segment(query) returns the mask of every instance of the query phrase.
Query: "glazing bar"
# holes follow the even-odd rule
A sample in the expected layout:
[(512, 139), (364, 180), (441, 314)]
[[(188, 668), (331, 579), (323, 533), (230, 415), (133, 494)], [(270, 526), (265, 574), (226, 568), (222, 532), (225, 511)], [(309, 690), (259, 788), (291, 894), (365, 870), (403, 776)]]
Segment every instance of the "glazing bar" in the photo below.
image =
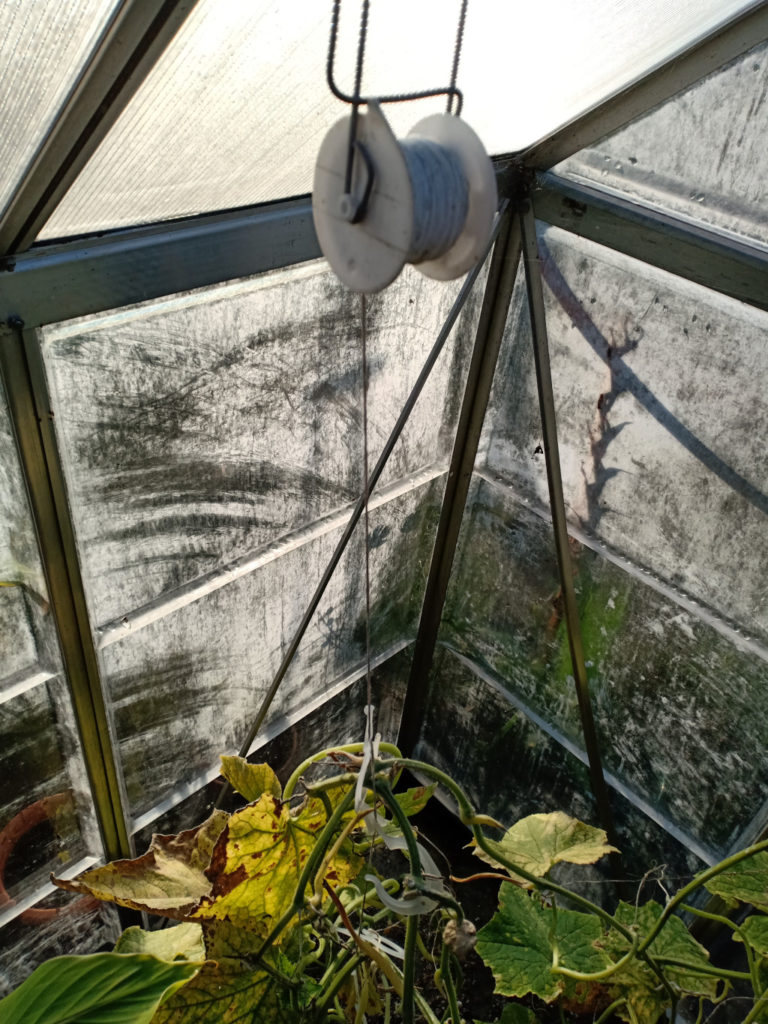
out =
[(592, 708), (580, 624), (580, 620), (574, 585), (561, 473), (554, 398), (552, 383), (539, 257), (534, 216), (530, 202), (525, 201), (521, 211), (521, 221), (524, 261), (532, 331), (537, 382), (554, 536), (569, 646), (592, 788), (602, 826), (611, 839), (615, 833), (608, 789), (604, 775)]
[(35, 385), (36, 368), (30, 365), (29, 354), (37, 344), (36, 336), (17, 323), (0, 327), (0, 367), (6, 390), (9, 410), (25, 479), (62, 654), (80, 732), (84, 758), (91, 785), (96, 816), (100, 826), (107, 860), (132, 855), (95, 651), (91, 635), (71, 524), (53, 437), (50, 408), (41, 391), (39, 376)]

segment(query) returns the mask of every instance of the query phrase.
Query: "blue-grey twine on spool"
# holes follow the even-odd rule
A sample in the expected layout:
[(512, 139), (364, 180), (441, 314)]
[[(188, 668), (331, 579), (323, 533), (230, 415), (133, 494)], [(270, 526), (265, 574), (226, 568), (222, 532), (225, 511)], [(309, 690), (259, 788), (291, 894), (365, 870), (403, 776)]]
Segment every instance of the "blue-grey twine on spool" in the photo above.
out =
[(468, 207), (468, 186), (460, 160), (452, 151), (428, 139), (413, 136), (399, 141), (405, 159), (412, 188), (414, 212), (412, 240), (407, 262), (417, 263), (436, 258), (447, 252), (462, 232), (466, 219)]

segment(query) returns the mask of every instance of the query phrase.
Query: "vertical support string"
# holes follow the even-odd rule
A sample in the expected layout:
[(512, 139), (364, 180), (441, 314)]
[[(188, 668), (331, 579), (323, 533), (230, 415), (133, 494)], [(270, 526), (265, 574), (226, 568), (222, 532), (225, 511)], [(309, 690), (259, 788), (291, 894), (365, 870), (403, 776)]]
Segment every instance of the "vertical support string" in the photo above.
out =
[(456, 85), (458, 70), (463, 42), (463, 38), (465, 25), (468, 0), (462, 0), (455, 43), (451, 76), (450, 84), (446, 108), (446, 113), (451, 114), (453, 110), (454, 98), (457, 97), (457, 116), (460, 112), (462, 106), (458, 100)]
[(373, 738), (373, 713), (371, 665), (370, 620), (370, 544), (369, 521), (369, 485), (368, 418), (368, 397), (369, 375), (367, 347), (367, 305), (365, 293), (360, 295), (361, 319), (362, 382), (363, 457), (363, 493), (365, 497), (364, 510), (365, 590), (365, 635), (366, 657), (366, 695), (368, 709), (367, 713), (370, 717), (370, 733)]

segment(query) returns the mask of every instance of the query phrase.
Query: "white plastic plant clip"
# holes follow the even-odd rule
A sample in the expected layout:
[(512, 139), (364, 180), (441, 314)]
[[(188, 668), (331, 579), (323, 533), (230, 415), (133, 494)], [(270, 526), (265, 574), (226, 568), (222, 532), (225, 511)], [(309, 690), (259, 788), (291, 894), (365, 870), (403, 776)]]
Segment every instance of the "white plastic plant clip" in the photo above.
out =
[(491, 232), (497, 206), (497, 191), (493, 166), (479, 138), (461, 118), (447, 114), (434, 114), (418, 122), (404, 140), (397, 141), (377, 102), (371, 102), (358, 114), (351, 188), (345, 193), (345, 180), (350, 142), (349, 118), (342, 119), (331, 128), (321, 146), (314, 175), (313, 216), (321, 249), (339, 279), (355, 292), (372, 293), (384, 289), (397, 277), (406, 262), (414, 264), (425, 276), (448, 281), (468, 271), (483, 255)]

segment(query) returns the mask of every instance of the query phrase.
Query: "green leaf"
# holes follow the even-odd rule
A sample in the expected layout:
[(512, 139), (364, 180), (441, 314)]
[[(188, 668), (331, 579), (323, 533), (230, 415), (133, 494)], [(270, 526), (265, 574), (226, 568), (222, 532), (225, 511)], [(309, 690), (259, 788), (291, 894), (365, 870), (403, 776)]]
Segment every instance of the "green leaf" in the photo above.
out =
[(114, 948), (115, 953), (146, 953), (168, 961), (179, 959), (194, 961), (203, 961), (206, 957), (202, 928), (199, 924), (191, 922), (149, 932), (137, 926), (126, 928)]
[(295, 1013), (288, 1008), (287, 991), (270, 973), (250, 970), (239, 961), (223, 959), (218, 962), (207, 962), (196, 977), (163, 1003), (152, 1018), (152, 1024), (230, 1024), (247, 1022), (266, 1022), (295, 1021)]
[[(606, 833), (558, 811), (547, 814), (533, 814), (522, 819), (510, 828), (500, 841), (488, 840), (489, 845), (506, 859), (537, 876), (545, 876), (556, 863), (593, 864), (607, 853), (618, 852), (616, 848), (608, 844)], [(524, 885), (530, 884), (511, 872), (492, 856), (478, 848), (474, 851), (476, 856), (494, 866), (506, 871)]]
[(197, 973), (201, 966), (182, 961), (169, 963), (148, 955), (124, 955), (112, 953), (102, 953), (85, 956), (64, 956), (52, 959), (38, 967), (22, 985), (0, 1002), (0, 1018), (4, 1024), (148, 1024), (163, 997), (177, 990)]
[(762, 851), (743, 860), (704, 883), (708, 891), (721, 897), (733, 906), (739, 901), (750, 904), (761, 910), (768, 911), (768, 852)]
[(92, 895), (99, 899), (177, 919), (184, 919), (211, 890), (211, 884), (205, 872), (210, 863), (214, 845), (229, 817), (224, 811), (215, 811), (203, 825), (174, 836), (155, 835), (146, 854), (134, 860), (120, 860), (86, 872), (75, 880), (52, 879), (56, 885), (67, 890)]
[(396, 800), (408, 818), (422, 811), (436, 790), (436, 784), (432, 784), (428, 786), (421, 786), (409, 789), (402, 793), (396, 795)]
[(596, 916), (558, 909), (555, 922), (552, 908), (543, 906), (538, 899), (510, 883), (502, 883), (499, 895), (499, 910), (477, 936), (477, 952), (492, 971), (496, 980), (496, 992), (509, 996), (523, 996), (531, 992), (548, 1002), (552, 1001), (564, 990), (564, 977), (552, 973), (553, 955), (553, 941), (556, 942), (560, 966), (584, 973), (598, 972), (611, 964), (609, 958), (593, 944), (603, 935), (600, 923)]
[[(768, 917), (761, 915), (753, 915), (746, 918), (741, 926), (741, 930), (750, 946), (762, 957), (768, 958)], [(733, 938), (738, 938), (735, 934)]]
[[(669, 982), (681, 993), (710, 998), (716, 998), (720, 981), (711, 975), (697, 974), (697, 968), (710, 968), (708, 952), (692, 936), (679, 918), (672, 915), (648, 949), (651, 956), (660, 961), (673, 960), (685, 963), (685, 968), (661, 965)], [(656, 974), (642, 961), (635, 959), (610, 977), (612, 998), (625, 997), (639, 1024), (655, 1024), (665, 1011), (667, 1001)], [(641, 906), (620, 902), (614, 916), (619, 923), (643, 936), (652, 929), (662, 912), (662, 906), (653, 900)], [(612, 929), (604, 940), (605, 948), (615, 962), (630, 950), (630, 942), (620, 933)], [(631, 1020), (630, 1010), (623, 1009), (616, 1012), (625, 1020)]]
[[(326, 825), (326, 811), (320, 799), (309, 799), (296, 814), (291, 814), (288, 805), (265, 793), (259, 800), (232, 814), (218, 839), (208, 874), (213, 883), (211, 894), (202, 899), (193, 916), (199, 918), (227, 919), (238, 928), (263, 929), (265, 917), (277, 919), (292, 905), (299, 876), (316, 842), (316, 838)], [(354, 852), (352, 841), (347, 838), (329, 865), (324, 877), (335, 888), (341, 888), (357, 875), (364, 860)]]
[(266, 764), (252, 764), (242, 757), (234, 756), (221, 756), (222, 774), (235, 790), (239, 793), (249, 802), (253, 802), (259, 799), (264, 793), (280, 798), (282, 794), (282, 787), (274, 771)]

